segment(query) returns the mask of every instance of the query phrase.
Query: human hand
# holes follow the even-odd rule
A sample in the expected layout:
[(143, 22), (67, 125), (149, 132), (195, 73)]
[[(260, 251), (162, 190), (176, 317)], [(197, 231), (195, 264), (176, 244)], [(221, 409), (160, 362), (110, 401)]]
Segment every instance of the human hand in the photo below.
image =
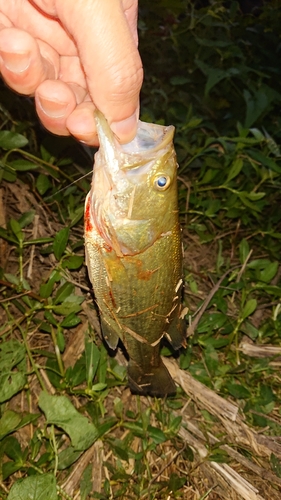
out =
[(98, 145), (98, 141), (93, 112), (95, 106), (103, 112), (110, 124), (112, 129), (122, 143), (128, 142), (135, 137), (139, 110), (139, 94), (143, 76), (141, 60), (137, 48), (137, 0), (0, 0), (0, 69), (3, 79), (14, 90), (23, 95), (34, 95), (37, 113), (44, 126), (50, 131), (59, 135), (72, 135), (89, 145)]

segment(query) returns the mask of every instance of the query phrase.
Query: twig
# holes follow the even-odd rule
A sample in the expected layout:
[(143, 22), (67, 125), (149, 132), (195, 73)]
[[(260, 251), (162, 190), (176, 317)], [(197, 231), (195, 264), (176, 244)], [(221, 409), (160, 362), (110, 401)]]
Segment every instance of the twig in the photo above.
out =
[(148, 488), (151, 488), (150, 487), (162, 474), (176, 459), (185, 449), (186, 448), (186, 444), (184, 444), (184, 445), (179, 451), (175, 453), (165, 466), (163, 466), (160, 470), (150, 481), (148, 485)]
[(200, 382), (192, 377), (188, 372), (180, 369), (175, 361), (168, 358), (161, 358), (171, 374), (173, 379), (181, 386), (186, 393), (198, 402), (202, 404), (204, 408), (208, 409), (211, 413), (217, 415), (220, 419), (222, 416), (233, 422), (235, 422), (238, 416), (239, 407), (238, 406), (228, 401), (220, 396)]
[[(29, 264), (27, 272), (27, 278), (30, 279), (32, 278), (33, 263), (35, 250), (35, 245), (32, 245), (31, 248)], [(34, 218), (34, 225), (32, 233), (32, 238), (35, 239), (37, 238), (38, 230), (39, 219), (39, 215), (37, 213)]]
[(212, 289), (209, 294), (206, 298), (200, 310), (194, 320), (192, 324), (188, 326), (187, 331), (187, 337), (192, 336), (194, 333), (199, 323), (202, 316), (206, 310), (210, 302), (215, 294), (219, 289), (221, 284), (228, 274), (229, 274), (234, 270), (240, 267), (241, 266), (234, 266), (225, 273), (223, 274), (219, 280)]

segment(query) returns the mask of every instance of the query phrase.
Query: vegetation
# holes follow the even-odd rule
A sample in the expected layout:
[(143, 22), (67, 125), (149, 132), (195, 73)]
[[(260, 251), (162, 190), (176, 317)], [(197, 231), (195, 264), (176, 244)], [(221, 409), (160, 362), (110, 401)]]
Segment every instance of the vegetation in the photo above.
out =
[(271, 0), (247, 13), (243, 12), (238, 2), (173, 0), (141, 1), (139, 27), (140, 47), (145, 69), (145, 81), (142, 94), (142, 120), (176, 125), (175, 142), (179, 164), (179, 201), (185, 257), (184, 267), (188, 344), (177, 356), (165, 345), (162, 353), (178, 385), (177, 396), (164, 400), (132, 396), (126, 386), (126, 361), (121, 351), (113, 358), (103, 345), (84, 263), (83, 234), (83, 202), (90, 185), (93, 152), (70, 139), (52, 137), (39, 127), (31, 100), (18, 97), (2, 85), (0, 89), (1, 115), (0, 146), (0, 306), (0, 498), (10, 500), (103, 499), (219, 499), (279, 499), (281, 480), (280, 410), (281, 308), (280, 256), (281, 244), (281, 155), (280, 30), (281, 14), (277, 0)]

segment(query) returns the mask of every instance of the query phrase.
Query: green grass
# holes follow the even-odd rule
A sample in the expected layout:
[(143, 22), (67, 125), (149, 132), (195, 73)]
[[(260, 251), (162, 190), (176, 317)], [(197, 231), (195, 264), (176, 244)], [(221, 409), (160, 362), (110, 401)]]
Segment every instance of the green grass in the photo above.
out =
[[(112, 358), (103, 345), (84, 263), (83, 220), (83, 203), (90, 186), (93, 152), (70, 139), (52, 137), (39, 127), (32, 103), (1, 87), (0, 174), (0, 335), (0, 498), (7, 499), (118, 499), (202, 499), (239, 498), (234, 483), (227, 483), (222, 473), (228, 466), (255, 487), (263, 498), (279, 499), (281, 486), (280, 407), (281, 306), (280, 259), (281, 242), (280, 179), (281, 166), (280, 87), (280, 10), (277, 2), (270, 1), (255, 15), (242, 15), (236, 2), (214, 2), (206, 7), (194, 6), (194, 2), (164, 0), (154, 3), (143, 0), (140, 7), (140, 46), (146, 75), (142, 95), (142, 120), (176, 125), (175, 142), (179, 164), (179, 204), (184, 246), (185, 301), (188, 308), (188, 346), (180, 352), (174, 369), (179, 386), (176, 397), (163, 400), (132, 396), (127, 388), (125, 360), (121, 353)], [(205, 401), (201, 392), (184, 385), (184, 374), (189, 374), (209, 390)], [(233, 413), (233, 420), (212, 404), (215, 392)], [(170, 348), (165, 346), (162, 354), (172, 359)]]

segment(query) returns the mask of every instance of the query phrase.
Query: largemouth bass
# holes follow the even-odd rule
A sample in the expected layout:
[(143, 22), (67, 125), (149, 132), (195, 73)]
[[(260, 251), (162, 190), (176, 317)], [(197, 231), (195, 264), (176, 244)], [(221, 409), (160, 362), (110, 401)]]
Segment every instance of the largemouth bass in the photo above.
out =
[(103, 336), (111, 349), (116, 349), (119, 339), (123, 342), (129, 356), (128, 373), (129, 385), (133, 393), (161, 396), (175, 393), (175, 384), (160, 357), (160, 341), (165, 336), (176, 350), (183, 344), (185, 336), (184, 311), (181, 301), (182, 279), (182, 248), (178, 212), (177, 189), (177, 165), (173, 142), (174, 128), (139, 122), (137, 136), (130, 144), (119, 145), (103, 115), (98, 110), (95, 115), (100, 147), (95, 157), (92, 185), (85, 204), (85, 239), (86, 261), (98, 308)]

